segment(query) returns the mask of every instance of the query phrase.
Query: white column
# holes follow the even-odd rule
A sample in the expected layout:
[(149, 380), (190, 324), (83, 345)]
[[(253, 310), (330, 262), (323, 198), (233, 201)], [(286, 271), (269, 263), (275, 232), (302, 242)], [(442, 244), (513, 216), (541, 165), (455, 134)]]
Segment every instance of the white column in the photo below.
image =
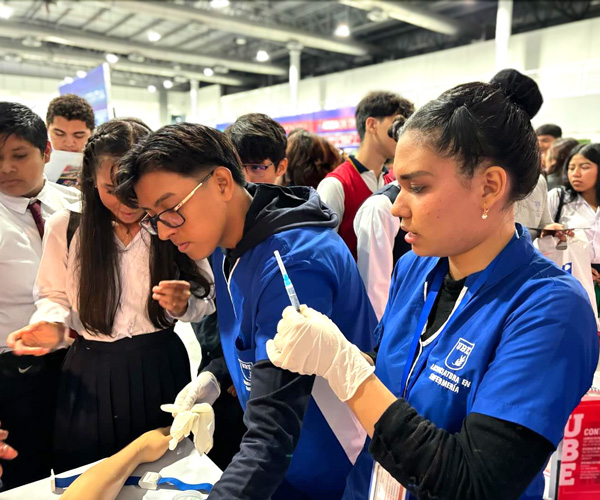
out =
[(170, 124), (170, 119), (168, 107), (168, 95), (167, 90), (162, 88), (158, 90), (159, 98), (159, 116), (161, 127)]
[(301, 54), (303, 46), (297, 42), (289, 42), (287, 46), (290, 56), (289, 76), (291, 112), (297, 115), (298, 109), (298, 87), (300, 78), (301, 64)]
[(512, 27), (513, 0), (499, 0), (497, 14), (495, 38), (495, 65), (496, 71), (506, 68), (509, 64), (509, 43)]
[(186, 117), (186, 121), (193, 123), (198, 123), (198, 92), (199, 84), (198, 80), (192, 79), (190, 81), (190, 95), (189, 93), (190, 101), (190, 113), (189, 117)]

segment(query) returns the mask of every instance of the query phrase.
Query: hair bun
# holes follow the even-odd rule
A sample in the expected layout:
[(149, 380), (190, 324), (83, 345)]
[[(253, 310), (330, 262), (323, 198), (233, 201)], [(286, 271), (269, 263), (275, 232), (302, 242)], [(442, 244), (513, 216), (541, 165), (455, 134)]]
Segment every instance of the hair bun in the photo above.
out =
[(504, 69), (499, 72), (492, 78), (490, 83), (499, 85), (503, 90), (509, 99), (523, 109), (531, 119), (535, 116), (541, 107), (543, 102), (543, 97), (536, 82), (531, 78), (513, 69)]

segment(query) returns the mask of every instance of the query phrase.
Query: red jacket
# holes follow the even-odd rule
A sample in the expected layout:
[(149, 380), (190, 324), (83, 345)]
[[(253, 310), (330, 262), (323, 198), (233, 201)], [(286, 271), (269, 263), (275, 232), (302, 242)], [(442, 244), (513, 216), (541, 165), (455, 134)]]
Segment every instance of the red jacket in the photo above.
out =
[[(349, 248), (355, 259), (357, 258), (357, 238), (353, 227), (354, 219), (359, 208), (366, 199), (373, 194), (350, 159), (329, 173), (326, 177), (334, 177), (340, 181), (344, 190), (344, 213), (339, 228), (338, 232)], [(392, 181), (385, 176), (385, 183), (387, 184)]]

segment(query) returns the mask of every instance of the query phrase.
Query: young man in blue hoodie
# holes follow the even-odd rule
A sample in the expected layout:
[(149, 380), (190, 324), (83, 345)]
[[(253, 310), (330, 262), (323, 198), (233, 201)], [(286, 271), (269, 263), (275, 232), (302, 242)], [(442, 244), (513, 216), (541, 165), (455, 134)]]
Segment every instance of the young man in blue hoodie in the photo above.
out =
[[(141, 224), (150, 232), (173, 242), (182, 251), (197, 260), (213, 255), (219, 327), (226, 365), (245, 413), (244, 421), (248, 429), (238, 453), (210, 494), (210, 500), (248, 499), (333, 500), (341, 498), (347, 475), (364, 442), (364, 433), (322, 379), (297, 375), (274, 367), (266, 355), (266, 342), (274, 336), (282, 311), (290, 303), (273, 252), (279, 251), (300, 301), (333, 317), (348, 339), (365, 351), (371, 350), (374, 343), (372, 336), (376, 320), (352, 256), (336, 232), (337, 216), (326, 207), (313, 189), (246, 184), (240, 160), (230, 139), (217, 130), (197, 124), (180, 124), (165, 127), (154, 133), (124, 161), (118, 176), (118, 192), (122, 199), (136, 202), (148, 212)], [(213, 402), (220, 393), (219, 381), (226, 368), (215, 362), (205, 368), (177, 403), (183, 410), (198, 402)]]

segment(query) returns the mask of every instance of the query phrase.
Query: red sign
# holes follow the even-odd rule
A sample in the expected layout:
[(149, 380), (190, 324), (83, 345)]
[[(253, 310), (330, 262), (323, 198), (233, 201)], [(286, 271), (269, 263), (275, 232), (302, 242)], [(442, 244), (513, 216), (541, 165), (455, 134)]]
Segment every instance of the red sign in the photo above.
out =
[(559, 480), (559, 500), (598, 500), (600, 496), (600, 394), (591, 393), (583, 398), (580, 404), (571, 415), (566, 426), (562, 447), (562, 459)]

